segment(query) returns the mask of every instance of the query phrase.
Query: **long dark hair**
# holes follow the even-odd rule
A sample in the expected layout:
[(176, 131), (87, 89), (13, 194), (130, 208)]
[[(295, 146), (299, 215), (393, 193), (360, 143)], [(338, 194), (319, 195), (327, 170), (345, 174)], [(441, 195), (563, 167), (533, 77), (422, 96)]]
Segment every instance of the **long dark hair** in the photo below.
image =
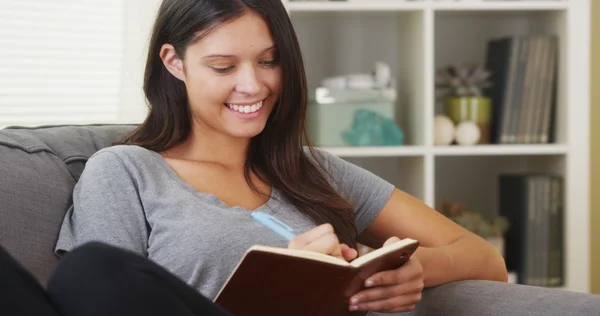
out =
[[(252, 10), (262, 16), (269, 28), (275, 43), (282, 72), (282, 88), (280, 96), (262, 132), (251, 140), (245, 163), (245, 179), (256, 192), (261, 193), (251, 179), (251, 173), (277, 189), (301, 212), (316, 224), (331, 223), (341, 242), (355, 247), (357, 237), (352, 205), (336, 192), (324, 174), (325, 170), (319, 160), (307, 156), (316, 154), (308, 139), (305, 124), (307, 93), (306, 75), (298, 41), (291, 22), (281, 0), (164, 0), (160, 7), (153, 30), (147, 58), (144, 81), (144, 90), (150, 110), (146, 120), (120, 143), (141, 146), (157, 152), (163, 151), (185, 140), (191, 132), (191, 115), (184, 83), (168, 72), (159, 55), (160, 47), (167, 42), (173, 45), (179, 57), (183, 59), (187, 47), (212, 28), (243, 15), (248, 10)], [(304, 152), (304, 144), (309, 148), (308, 152)]]

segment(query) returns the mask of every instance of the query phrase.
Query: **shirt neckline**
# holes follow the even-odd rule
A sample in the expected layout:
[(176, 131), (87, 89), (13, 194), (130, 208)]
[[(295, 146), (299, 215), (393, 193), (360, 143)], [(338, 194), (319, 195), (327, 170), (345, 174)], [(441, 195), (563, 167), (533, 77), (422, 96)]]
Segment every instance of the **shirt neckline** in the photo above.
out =
[(237, 210), (241, 210), (245, 212), (261, 211), (265, 212), (272, 213), (275, 208), (275, 204), (278, 203), (279, 193), (275, 187), (271, 186), (271, 192), (267, 201), (253, 210), (240, 206), (230, 206), (220, 199), (216, 194), (203, 192), (197, 190), (181, 178), (177, 174), (160, 154), (155, 151), (147, 149), (157, 159), (159, 164), (172, 180), (174, 180), (182, 188), (205, 201), (209, 201), (211, 204), (216, 205), (225, 209)]

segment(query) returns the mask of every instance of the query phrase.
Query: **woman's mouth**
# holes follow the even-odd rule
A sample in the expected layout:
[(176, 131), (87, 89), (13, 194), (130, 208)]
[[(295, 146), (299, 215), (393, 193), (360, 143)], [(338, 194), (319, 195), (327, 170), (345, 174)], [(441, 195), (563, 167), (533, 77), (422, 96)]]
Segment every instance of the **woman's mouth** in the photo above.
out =
[(252, 105), (241, 105), (226, 103), (226, 106), (235, 111), (237, 111), (241, 113), (252, 113), (256, 112), (261, 109), (263, 105), (263, 101), (262, 100)]
[(225, 103), (225, 105), (239, 117), (246, 118), (254, 118), (259, 116), (263, 111), (263, 101), (265, 100), (261, 100), (253, 104), (245, 104)]

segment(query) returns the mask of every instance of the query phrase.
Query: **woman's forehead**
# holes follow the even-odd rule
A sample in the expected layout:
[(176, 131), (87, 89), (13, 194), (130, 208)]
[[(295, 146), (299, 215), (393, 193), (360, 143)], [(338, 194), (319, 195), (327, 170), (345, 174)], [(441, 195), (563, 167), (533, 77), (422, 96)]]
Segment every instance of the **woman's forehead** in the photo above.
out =
[(262, 17), (252, 11), (247, 11), (242, 16), (217, 26), (190, 47), (194, 52), (205, 56), (212, 55), (232, 55), (259, 54), (270, 48), (274, 45), (268, 26)]

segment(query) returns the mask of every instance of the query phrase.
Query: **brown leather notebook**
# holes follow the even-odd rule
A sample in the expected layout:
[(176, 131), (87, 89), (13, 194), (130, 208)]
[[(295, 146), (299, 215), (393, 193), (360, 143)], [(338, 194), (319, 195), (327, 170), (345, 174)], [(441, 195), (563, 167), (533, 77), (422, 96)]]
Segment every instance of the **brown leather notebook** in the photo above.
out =
[(367, 315), (364, 311), (350, 312), (348, 303), (351, 296), (364, 288), (364, 281), (376, 272), (397, 268), (404, 264), (419, 246), (418, 241), (407, 238), (368, 253), (349, 262), (327, 255), (308, 251), (262, 246), (254, 246), (249, 249), (215, 299), (216, 303), (235, 315), (284, 315), (288, 316), (323, 315), (331, 316), (352, 315)]

